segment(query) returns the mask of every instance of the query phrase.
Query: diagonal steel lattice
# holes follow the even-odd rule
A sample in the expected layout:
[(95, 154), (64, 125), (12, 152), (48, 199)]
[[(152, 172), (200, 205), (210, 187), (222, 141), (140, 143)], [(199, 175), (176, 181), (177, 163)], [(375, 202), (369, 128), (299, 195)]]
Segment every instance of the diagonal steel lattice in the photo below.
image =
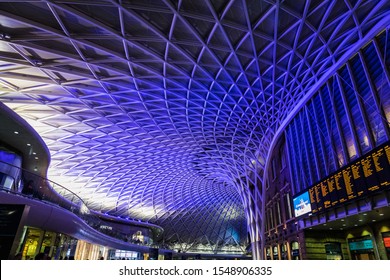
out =
[(373, 29), (378, 32), (389, 26), (390, 1), (341, 0), (337, 1), (206, 0), (116, 1), (57, 0), (53, 1), (0, 1), (0, 100), (27, 120), (40, 134), (48, 146), (52, 155), (49, 178), (62, 184), (81, 196), (92, 209), (120, 217), (129, 217), (158, 224), (164, 228), (164, 240), (186, 244), (186, 249), (199, 245), (232, 244), (246, 247), (248, 230), (253, 242), (262, 240), (261, 227), (263, 216), (263, 171), (275, 132), (307, 93), (352, 46), (359, 44)]

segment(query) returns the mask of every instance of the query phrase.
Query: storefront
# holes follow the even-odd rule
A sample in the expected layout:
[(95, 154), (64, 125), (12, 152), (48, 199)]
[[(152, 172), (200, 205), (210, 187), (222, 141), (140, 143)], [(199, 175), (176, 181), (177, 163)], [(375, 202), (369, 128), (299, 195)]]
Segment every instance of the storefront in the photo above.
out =
[(390, 260), (390, 231), (388, 232), (382, 232), (381, 235), (382, 233), (383, 243), (385, 248), (387, 259)]
[(42, 253), (45, 255), (45, 258), (52, 259), (64, 259), (70, 256), (74, 251), (77, 240), (63, 234), (47, 231), (42, 230), (37, 228), (29, 227), (25, 227), (23, 240), (18, 251), (22, 254), (22, 259), (26, 260), (35, 259), (37, 254)]
[(341, 243), (337, 242), (332, 242), (325, 244), (325, 248), (327, 260), (342, 260), (343, 258)]
[(356, 238), (348, 239), (348, 243), (351, 254), (351, 259), (354, 260), (375, 260), (374, 246), (373, 241), (370, 235), (366, 235), (359, 238)]
[(298, 260), (300, 259), (299, 244), (299, 243), (295, 241), (291, 243), (291, 259), (294, 260)]

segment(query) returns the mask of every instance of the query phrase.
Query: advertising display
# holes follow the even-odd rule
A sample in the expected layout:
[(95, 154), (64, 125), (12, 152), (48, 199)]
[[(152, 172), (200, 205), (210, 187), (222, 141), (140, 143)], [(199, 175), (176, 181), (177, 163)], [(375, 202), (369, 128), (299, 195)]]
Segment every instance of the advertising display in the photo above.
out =
[(365, 235), (357, 238), (349, 238), (348, 240), (348, 244), (351, 255), (351, 259), (356, 260), (375, 260), (373, 237), (369, 235)]
[(309, 194), (307, 191), (298, 196), (293, 199), (294, 211), (296, 217), (303, 215), (312, 211), (311, 206), (309, 195)]
[[(309, 188), (303, 193), (293, 197), (295, 217), (300, 216), (309, 212), (313, 214), (352, 200), (369, 195), (373, 193), (382, 191), (386, 189), (390, 189), (390, 142), (388, 142), (375, 149), (368, 154), (358, 159), (334, 173)], [(305, 204), (307, 195), (309, 199), (310, 207), (302, 203), (301, 198)]]
[(349, 247), (351, 251), (358, 251), (362, 250), (373, 249), (373, 243), (371, 239), (365, 239), (367, 240), (362, 240), (353, 242), (349, 242)]

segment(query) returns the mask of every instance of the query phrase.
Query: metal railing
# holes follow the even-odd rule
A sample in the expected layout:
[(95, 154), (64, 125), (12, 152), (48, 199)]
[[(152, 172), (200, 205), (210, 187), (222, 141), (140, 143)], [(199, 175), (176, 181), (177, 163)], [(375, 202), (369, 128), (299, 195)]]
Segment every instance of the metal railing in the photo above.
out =
[[(158, 247), (158, 244), (141, 244), (136, 240), (132, 240), (132, 235), (123, 233), (113, 228), (99, 218), (99, 216), (89, 209), (83, 200), (77, 194), (63, 186), (34, 173), (6, 162), (0, 161), (0, 190), (8, 192), (16, 195), (20, 195), (32, 199), (36, 199), (67, 210), (73, 213), (80, 218), (91, 227), (101, 233), (125, 242), (137, 245), (143, 245), (149, 247)], [(4, 170), (13, 170), (13, 174), (18, 174), (18, 176), (12, 176)], [(150, 240), (154, 240), (153, 236)], [(18, 170), (20, 172), (14, 172)]]

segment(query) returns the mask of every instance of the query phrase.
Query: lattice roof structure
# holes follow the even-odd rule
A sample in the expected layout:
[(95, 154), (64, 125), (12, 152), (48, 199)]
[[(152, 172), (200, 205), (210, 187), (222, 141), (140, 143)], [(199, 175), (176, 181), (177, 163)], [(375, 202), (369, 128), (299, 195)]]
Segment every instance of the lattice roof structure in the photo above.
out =
[(360, 46), (390, 25), (389, 0), (375, 1), (340, 0), (336, 1), (206, 0), (116, 1), (55, 0), (51, 1), (0, 1), (0, 100), (32, 124), (46, 142), (52, 154), (49, 178), (62, 184), (81, 196), (92, 209), (117, 216), (134, 218), (158, 224), (164, 228), (164, 238), (168, 241), (190, 244), (236, 244), (246, 246), (248, 228), (253, 241), (262, 241), (261, 230), (264, 191), (261, 187), (268, 152), (276, 132), (301, 102), (322, 79), (355, 48)]

